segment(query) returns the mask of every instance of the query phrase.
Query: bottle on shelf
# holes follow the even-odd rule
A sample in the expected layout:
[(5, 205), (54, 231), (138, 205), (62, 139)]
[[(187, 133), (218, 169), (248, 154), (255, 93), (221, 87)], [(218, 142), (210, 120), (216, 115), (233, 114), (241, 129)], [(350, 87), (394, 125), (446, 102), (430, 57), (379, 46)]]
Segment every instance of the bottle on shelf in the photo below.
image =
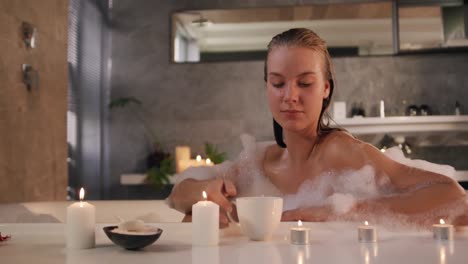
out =
[(455, 115), (461, 115), (461, 108), (460, 110), (461, 106), (460, 103), (457, 101), (456, 100), (455, 107)]

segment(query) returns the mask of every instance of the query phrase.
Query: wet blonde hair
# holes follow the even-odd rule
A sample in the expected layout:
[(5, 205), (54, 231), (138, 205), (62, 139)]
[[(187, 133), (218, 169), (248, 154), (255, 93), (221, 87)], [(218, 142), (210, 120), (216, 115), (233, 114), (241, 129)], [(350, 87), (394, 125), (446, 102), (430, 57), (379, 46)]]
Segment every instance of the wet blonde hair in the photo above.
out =
[[(264, 80), (267, 81), (267, 63), (269, 55), (275, 48), (282, 46), (293, 46), (309, 48), (319, 53), (323, 56), (324, 66), (323, 64), (324, 77), (330, 84), (330, 92), (328, 97), (323, 100), (322, 106), (317, 127), (317, 134), (320, 136), (335, 130), (329, 126), (329, 121), (330, 117), (328, 112), (326, 111), (329, 106), (331, 101), (335, 83), (333, 66), (330, 55), (328, 51), (326, 42), (313, 31), (306, 28), (294, 28), (283, 32), (273, 37), (267, 47), (267, 54), (264, 66)], [(284, 148), (286, 145), (283, 140), (282, 128), (273, 118), (275, 139), (278, 145)], [(324, 114), (326, 118), (324, 119)]]

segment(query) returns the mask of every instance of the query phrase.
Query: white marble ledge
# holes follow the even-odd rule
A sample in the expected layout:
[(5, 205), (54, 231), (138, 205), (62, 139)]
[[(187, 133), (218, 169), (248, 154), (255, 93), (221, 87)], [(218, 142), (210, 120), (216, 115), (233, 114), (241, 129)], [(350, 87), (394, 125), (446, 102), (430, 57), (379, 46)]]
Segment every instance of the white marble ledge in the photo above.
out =
[[(87, 201), (96, 206), (96, 223), (111, 223), (117, 221), (117, 216), (127, 220), (136, 219), (140, 219), (146, 222), (180, 222), (183, 217), (183, 214), (169, 207), (164, 200), (133, 200), (129, 201), (121, 200), (113, 201)], [(66, 222), (66, 208), (73, 202), (69, 201), (61, 202), (34, 202), (22, 203), (0, 204), (0, 223), (62, 223)]]
[(126, 263), (190, 263), (194, 264), (229, 263), (243, 264), (254, 263), (345, 263), (349, 264), (360, 263), (465, 263), (468, 258), (468, 232), (457, 233), (453, 242), (435, 242), (430, 231), (419, 232), (411, 231), (389, 231), (379, 227), (379, 241), (375, 243), (358, 243), (357, 238), (357, 223), (305, 223), (311, 230), (311, 244), (306, 246), (291, 245), (289, 241), (289, 230), (295, 223), (282, 223), (270, 241), (250, 241), (240, 233), (237, 227), (233, 226), (230, 231), (222, 230), (219, 247), (191, 247), (191, 223), (159, 223), (151, 225), (164, 229), (161, 238), (152, 245), (140, 251), (127, 251), (112, 244), (102, 231), (103, 224), (96, 226), (96, 248), (84, 250), (66, 250), (65, 245), (65, 224), (15, 224), (0, 226), (0, 232), (12, 234), (12, 240), (0, 245), (1, 263), (111, 263), (115, 264)]

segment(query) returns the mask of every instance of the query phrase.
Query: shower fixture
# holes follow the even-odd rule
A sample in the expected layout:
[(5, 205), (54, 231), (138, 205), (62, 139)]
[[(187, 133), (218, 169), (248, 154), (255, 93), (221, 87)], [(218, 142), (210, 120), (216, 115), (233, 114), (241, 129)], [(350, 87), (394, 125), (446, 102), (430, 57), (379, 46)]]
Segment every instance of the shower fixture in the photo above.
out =
[(38, 73), (31, 65), (27, 64), (22, 64), (22, 70), (23, 82), (26, 86), (29, 92), (31, 89), (35, 89), (38, 87), (39, 79)]
[(22, 34), (23, 40), (27, 48), (35, 48), (36, 46), (37, 31), (35, 27), (30, 23), (26, 22), (23, 22), (22, 25)]

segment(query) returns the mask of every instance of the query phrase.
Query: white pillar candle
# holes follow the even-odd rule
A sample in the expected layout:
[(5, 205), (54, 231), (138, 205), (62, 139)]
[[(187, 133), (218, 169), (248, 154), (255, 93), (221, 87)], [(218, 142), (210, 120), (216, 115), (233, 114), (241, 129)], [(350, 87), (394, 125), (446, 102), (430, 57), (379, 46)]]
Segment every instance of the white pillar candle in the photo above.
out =
[(183, 172), (184, 171), (190, 167), (191, 167), (191, 161), (190, 159), (188, 160), (179, 160), (177, 163), (177, 173)]
[(364, 225), (358, 227), (358, 238), (359, 242), (376, 242), (377, 240), (377, 232), (376, 227), (369, 225), (367, 221), (365, 221)]
[(80, 201), (72, 204), (67, 209), (66, 241), (67, 248), (78, 249), (95, 248), (95, 208), (91, 203), (83, 202), (84, 196), (84, 189), (81, 187), (79, 197), (80, 195)]
[(203, 191), (203, 195), (204, 201), (200, 201), (192, 206), (192, 241), (193, 245), (198, 246), (213, 246), (218, 245), (219, 241), (219, 206), (211, 201), (207, 201), (207, 195), (205, 191)]
[(434, 224), (433, 227), (433, 235), (434, 239), (439, 240), (453, 240), (454, 230), (453, 225), (449, 224), (446, 224), (444, 220), (442, 219), (440, 219), (440, 224)]
[(190, 147), (186, 146), (176, 146), (175, 152), (176, 168), (176, 172), (178, 173), (182, 171), (181, 169), (182, 169), (181, 165), (180, 165), (182, 161), (189, 160), (191, 155), (190, 152)]
[(291, 243), (294, 244), (302, 245), (309, 244), (309, 240), (310, 228), (304, 227), (302, 226), (302, 222), (300, 219), (298, 222), (298, 226), (290, 229)]

